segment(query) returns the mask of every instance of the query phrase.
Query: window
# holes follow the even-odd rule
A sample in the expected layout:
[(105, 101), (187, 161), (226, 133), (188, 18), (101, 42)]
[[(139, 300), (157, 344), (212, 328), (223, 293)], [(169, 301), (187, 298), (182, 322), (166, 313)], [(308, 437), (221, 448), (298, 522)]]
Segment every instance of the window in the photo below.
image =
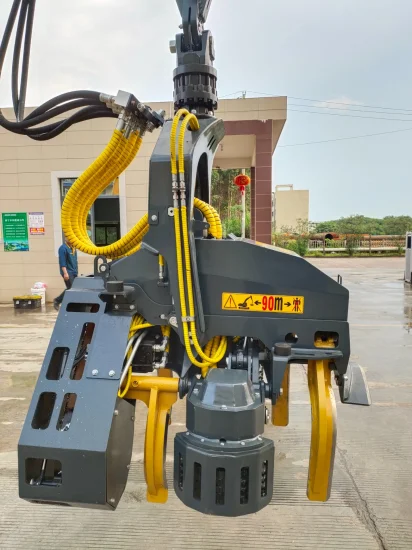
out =
[[(90, 239), (98, 246), (106, 246), (120, 239), (121, 235), (120, 226), (119, 182), (119, 177), (110, 184), (96, 200), (88, 214), (87, 221), (87, 229)], [(76, 180), (76, 178), (60, 178), (60, 186), (61, 204), (63, 204), (64, 199), (70, 188)]]

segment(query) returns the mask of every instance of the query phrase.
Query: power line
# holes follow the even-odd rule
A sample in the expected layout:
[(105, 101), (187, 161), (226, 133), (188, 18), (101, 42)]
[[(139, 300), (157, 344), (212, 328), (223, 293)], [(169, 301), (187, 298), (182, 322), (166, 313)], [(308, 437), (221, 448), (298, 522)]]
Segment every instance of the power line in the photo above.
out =
[[(295, 109), (287, 109), (288, 112), (299, 112), (320, 115), (333, 116), (337, 116), (345, 118), (360, 118), (364, 119), (385, 120), (392, 121), (411, 122), (411, 119), (388, 118), (384, 117), (378, 117), (358, 115), (351, 115), (349, 114), (345, 115), (337, 113), (318, 112), (312, 111), (303, 110)], [(269, 111), (272, 109), (259, 110), (264, 112), (265, 110)], [(384, 112), (380, 114), (385, 114)]]
[[(412, 121), (411, 119), (390, 118), (384, 117), (367, 116), (346, 114), (334, 113), (322, 112), (310, 111), (298, 109), (291, 109), (288, 107), (283, 108), (275, 108), (259, 109), (259, 112), (278, 111), (294, 112), (298, 112), (319, 115), (337, 116), (345, 118), (357, 118), (377, 120), (398, 121), (403, 122), (407, 122), (411, 123)], [(294, 106), (299, 106), (308, 108), (309, 106), (306, 105), (292, 104)], [(391, 113), (379, 113), (382, 114), (393, 114)], [(367, 113), (372, 111), (363, 111)], [(312, 108), (317, 108), (316, 106)]]
[(345, 109), (340, 107), (330, 107), (319, 105), (314, 105), (296, 104), (288, 102), (288, 105), (308, 108), (321, 109), (335, 110), (351, 112), (358, 112), (369, 113), (395, 115), (412, 116), (412, 112), (410, 113), (394, 112), (396, 113), (387, 113), (380, 111), (369, 110), (363, 109), (355, 109), (349, 108)]
[[(374, 105), (354, 104), (349, 104), (342, 102), (337, 102), (335, 101), (306, 98), (297, 97), (293, 96), (286, 96), (292, 99), (303, 101), (309, 101), (321, 103), (327, 103), (339, 105), (344, 105), (348, 107), (355, 106), (369, 108), (375, 108), (383, 110), (392, 110), (410, 112), (412, 113), (412, 109), (401, 108), (391, 107), (383, 107)], [(264, 92), (257, 92), (248, 90), (247, 93), (259, 94), (267, 96), (276, 97), (283, 97), (276, 94), (271, 94)], [(234, 95), (241, 92), (236, 92), (230, 95)]]
[(383, 132), (370, 134), (339, 138), (317, 141), (308, 142), (282, 145), (278, 145), (277, 148), (292, 147), (307, 145), (319, 144), (347, 140), (357, 139), (383, 135), (409, 131), (412, 131), (412, 128), (403, 129)]

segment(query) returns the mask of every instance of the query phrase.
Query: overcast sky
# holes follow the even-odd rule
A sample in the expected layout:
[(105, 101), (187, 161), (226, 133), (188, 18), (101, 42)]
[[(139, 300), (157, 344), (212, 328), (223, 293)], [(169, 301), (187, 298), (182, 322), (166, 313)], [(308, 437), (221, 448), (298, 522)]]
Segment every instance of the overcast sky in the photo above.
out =
[[(288, 120), (274, 157), (274, 184), (292, 184), (297, 188), (311, 190), (310, 218), (315, 221), (357, 213), (373, 216), (412, 214), (412, 130), (358, 139), (292, 147), (287, 145), (357, 136), (412, 128), (412, 2), (407, 0), (213, 0), (207, 26), (215, 36), (220, 97), (247, 89), (249, 98), (263, 93), (289, 96)], [(172, 99), (172, 73), (175, 61), (168, 48), (168, 43), (178, 31), (179, 13), (174, 0), (37, 0), (27, 105), (36, 105), (63, 91), (86, 88), (113, 93), (120, 88), (131, 91), (143, 101)], [(0, 105), (10, 105), (10, 69), (7, 63), (0, 86)], [(2, 33), (12, 0), (0, 0), (0, 24)], [(372, 109), (365, 106), (385, 107), (399, 110)], [(301, 113), (296, 110), (315, 111), (322, 114)], [(333, 100), (344, 104), (321, 103)], [(344, 110), (327, 110), (325, 106)]]

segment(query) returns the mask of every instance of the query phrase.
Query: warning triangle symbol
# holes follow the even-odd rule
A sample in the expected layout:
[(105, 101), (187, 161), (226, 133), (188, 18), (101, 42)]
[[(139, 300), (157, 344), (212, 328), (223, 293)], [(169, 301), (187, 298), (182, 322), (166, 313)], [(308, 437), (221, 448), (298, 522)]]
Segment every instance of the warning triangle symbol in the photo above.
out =
[(237, 309), (237, 306), (232, 295), (230, 295), (226, 302), (224, 306), (226, 308), (230, 308)]

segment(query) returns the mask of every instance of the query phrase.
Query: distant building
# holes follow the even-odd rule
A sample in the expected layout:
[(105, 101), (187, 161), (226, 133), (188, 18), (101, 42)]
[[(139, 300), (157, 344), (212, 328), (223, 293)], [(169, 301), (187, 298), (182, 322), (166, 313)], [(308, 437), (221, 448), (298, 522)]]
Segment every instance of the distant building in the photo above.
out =
[(295, 190), (292, 185), (279, 185), (275, 187), (275, 191), (273, 194), (273, 203), (272, 208), (275, 231), (278, 232), (284, 227), (296, 229), (299, 220), (309, 220), (309, 190)]

